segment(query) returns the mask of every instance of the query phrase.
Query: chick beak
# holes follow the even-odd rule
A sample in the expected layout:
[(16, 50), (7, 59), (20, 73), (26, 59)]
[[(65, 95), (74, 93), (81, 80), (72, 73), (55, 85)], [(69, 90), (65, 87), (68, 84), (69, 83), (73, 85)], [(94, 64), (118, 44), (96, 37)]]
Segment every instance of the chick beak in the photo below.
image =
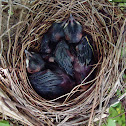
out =
[(30, 59), (28, 58), (32, 57), (32, 55), (29, 51), (25, 50), (26, 60), (26, 68), (29, 68), (29, 61)]
[(73, 21), (75, 20), (71, 13), (70, 14), (69, 21), (73, 27), (74, 22)]
[(64, 24), (64, 28), (68, 26), (69, 22), (73, 27), (74, 23), (73, 21), (75, 20), (70, 12), (70, 16), (68, 20), (66, 21), (64, 21), (63, 26)]
[(25, 54), (28, 59), (30, 58), (28, 57), (32, 57), (32, 55), (29, 51), (25, 50)]

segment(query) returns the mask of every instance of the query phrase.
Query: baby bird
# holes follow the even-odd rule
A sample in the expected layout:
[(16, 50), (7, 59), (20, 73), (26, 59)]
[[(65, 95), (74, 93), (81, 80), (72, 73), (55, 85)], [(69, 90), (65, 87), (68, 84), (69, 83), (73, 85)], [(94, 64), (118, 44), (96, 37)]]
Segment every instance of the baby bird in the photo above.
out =
[(38, 72), (44, 68), (45, 64), (45, 63), (40, 55), (41, 54), (38, 54), (34, 52), (30, 52), (26, 50), (25, 49), (26, 59), (26, 66), (28, 73), (32, 73), (31, 74)]
[(64, 27), (64, 31), (66, 40), (68, 40), (69, 43), (77, 43), (81, 40), (82, 36), (82, 25), (77, 21), (73, 18), (72, 14), (70, 14), (70, 17)]
[(54, 50), (56, 45), (60, 39), (64, 37), (64, 32), (63, 28), (64, 22), (59, 22), (61, 23), (53, 23), (52, 25), (47, 32), (47, 33), (44, 34), (41, 42), (41, 47), (40, 51), (43, 55), (43, 58), (48, 60), (50, 56), (50, 55)]
[(69, 47), (65, 41), (63, 40), (58, 43), (54, 52), (54, 59), (63, 70), (65, 70), (65, 72), (69, 75), (73, 77), (73, 63), (74, 57), (71, 55)]
[[(93, 49), (90, 42), (89, 41), (88, 37), (86, 36), (85, 36), (81, 39), (80, 43), (76, 46), (76, 50), (77, 56), (74, 61), (74, 65), (75, 75), (76, 80), (78, 84), (81, 83), (84, 78), (87, 77), (87, 76), (90, 72), (92, 68), (93, 60)], [(88, 81), (91, 77), (87, 79)]]
[(41, 42), (41, 47), (40, 52), (46, 54), (52, 53), (51, 52), (51, 48), (49, 46), (50, 41), (50, 37), (47, 33), (45, 34), (44, 34), (42, 39)]
[(90, 61), (91, 62), (93, 55), (93, 49), (91, 45), (90, 40), (87, 36), (84, 36), (81, 40), (79, 44), (76, 46), (76, 50), (78, 59), (81, 64), (85, 64), (86, 66), (89, 65)]
[(75, 85), (75, 83), (64, 73), (60, 70), (56, 71), (52, 71), (48, 69), (46, 70), (35, 73), (30, 76), (29, 77), (30, 82), (34, 89), (38, 94), (44, 98), (49, 99), (53, 99), (65, 94), (71, 91), (71, 90)]
[(60, 40), (62, 40), (60, 39), (64, 37), (64, 29), (63, 31), (64, 22), (59, 22), (61, 23), (53, 23), (50, 29), (49, 28), (49, 33), (51, 41), (51, 42), (56, 43)]
[(71, 90), (75, 85), (74, 81), (73, 81), (59, 68), (53, 63), (47, 62), (45, 65), (45, 63), (39, 54), (32, 52), (30, 53), (29, 51), (25, 50), (26, 58), (26, 67), (29, 74), (29, 80), (32, 86), (36, 92), (37, 93), (44, 98), (49, 99), (53, 99), (65, 94), (66, 93), (70, 92)]
[[(90, 65), (86, 66), (86, 65), (80, 63), (77, 57), (74, 62), (74, 76), (76, 80), (76, 83), (79, 84), (86, 78), (91, 71), (92, 70), (92, 66)], [(92, 77), (86, 79), (86, 81), (92, 80), (90, 78)]]
[(54, 47), (50, 46), (51, 39), (48, 33), (48, 32), (44, 34), (43, 37), (41, 41), (41, 46), (40, 51), (41, 55), (44, 60), (48, 61), (48, 60), (51, 56), (51, 55), (53, 48)]

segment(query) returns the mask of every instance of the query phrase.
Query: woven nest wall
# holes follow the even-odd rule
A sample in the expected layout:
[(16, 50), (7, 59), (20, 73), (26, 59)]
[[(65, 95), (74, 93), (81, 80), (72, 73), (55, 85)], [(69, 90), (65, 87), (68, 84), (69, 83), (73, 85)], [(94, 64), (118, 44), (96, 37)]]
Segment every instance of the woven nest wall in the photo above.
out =
[[(30, 126), (35, 125), (37, 126), (42, 125), (62, 125), (66, 126), (73, 125), (91, 125), (96, 117), (100, 117), (100, 121), (110, 98), (116, 93), (117, 89), (123, 92), (126, 87), (122, 76), (126, 67), (124, 50), (126, 46), (125, 39), (126, 34), (125, 29), (126, 21), (125, 16), (118, 7), (114, 7), (112, 4), (105, 0), (91, 0), (87, 1), (79, 0), (75, 0), (71, 1), (67, 0), (59, 0), (53, 1), (46, 0), (30, 2), (26, 0), (25, 2), (18, 3), (10, 1), (11, 2), (4, 5), (0, 4), (1, 9), (0, 14), (0, 40), (1, 42), (0, 59), (0, 112), (4, 115), (15, 119), (20, 121), (20, 123), (30, 125)], [(69, 93), (65, 95), (67, 96), (61, 103), (56, 99), (52, 100), (48, 100), (44, 99), (37, 94), (33, 89), (29, 82), (26, 70), (25, 58), (24, 51), (26, 49), (38, 52), (40, 48), (41, 40), (42, 36), (49, 28), (53, 22), (64, 21), (62, 20), (68, 19), (70, 12), (74, 16), (76, 20), (80, 22), (83, 26), (83, 31), (88, 34), (92, 36), (94, 49), (96, 58), (98, 62), (94, 67), (93, 70), (96, 70), (96, 74), (92, 84), (89, 88), (85, 90), (80, 88), (84, 83), (78, 85)], [(77, 92), (80, 94), (73, 98), (70, 98)]]

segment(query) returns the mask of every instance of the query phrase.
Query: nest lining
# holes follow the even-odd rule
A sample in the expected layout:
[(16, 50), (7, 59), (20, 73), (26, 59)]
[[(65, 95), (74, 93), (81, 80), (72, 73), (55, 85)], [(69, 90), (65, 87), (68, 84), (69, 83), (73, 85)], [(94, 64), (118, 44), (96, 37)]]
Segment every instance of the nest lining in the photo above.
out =
[[(1, 65), (0, 72), (1, 70), (0, 79), (1, 79), (0, 86), (4, 94), (7, 94), (7, 98), (0, 95), (0, 97), (4, 99), (2, 103), (3, 105), (8, 107), (9, 109), (7, 112), (3, 106), (3, 113), (24, 123), (30, 125), (76, 125), (87, 124), (91, 125), (95, 117), (94, 115), (98, 115), (104, 112), (104, 109), (102, 107), (102, 102), (106, 101), (105, 102), (104, 106), (107, 106), (109, 100), (115, 93), (118, 88), (123, 92), (126, 85), (122, 79), (122, 75), (124, 71), (125, 67), (125, 58), (121, 58), (121, 50), (125, 48), (124, 43), (125, 39), (124, 38), (125, 32), (124, 28), (126, 22), (125, 18), (119, 8), (113, 6), (107, 1), (83, 1), (79, 0), (67, 1), (51, 1), (45, 0), (43, 1), (35, 1), (29, 9), (21, 8), (20, 11), (20, 15), (19, 19), (16, 23), (11, 26), (11, 19), (13, 23), (14, 18), (15, 20), (15, 15), (11, 16), (9, 13), (4, 29), (2, 25), (1, 44)], [(98, 62), (95, 67), (97, 67), (97, 73), (93, 85), (87, 90), (82, 89), (81, 92), (76, 98), (72, 99), (69, 98), (78, 91), (77, 87), (71, 91), (66, 100), (61, 103), (56, 100), (52, 100), (48, 101), (39, 96), (37, 93), (35, 93), (29, 82), (27, 75), (25, 62), (24, 51), (26, 48), (38, 52), (39, 50), (41, 37), (49, 28), (53, 22), (58, 22), (66, 19), (69, 17), (69, 13), (73, 14), (76, 20), (78, 20), (83, 26), (84, 32), (92, 35), (94, 48), (97, 55)], [(9, 3), (10, 6), (9, 9), (14, 8), (12, 3)], [(7, 113), (11, 113), (9, 110), (13, 111), (16, 116)], [(26, 3), (22, 3), (23, 6), (27, 7), (27, 0)], [(6, 12), (3, 8), (2, 16)], [(77, 86), (79, 87), (86, 84), (84, 83)], [(8, 106), (10, 104), (15, 107)], [(95, 108), (99, 105), (99, 109)]]

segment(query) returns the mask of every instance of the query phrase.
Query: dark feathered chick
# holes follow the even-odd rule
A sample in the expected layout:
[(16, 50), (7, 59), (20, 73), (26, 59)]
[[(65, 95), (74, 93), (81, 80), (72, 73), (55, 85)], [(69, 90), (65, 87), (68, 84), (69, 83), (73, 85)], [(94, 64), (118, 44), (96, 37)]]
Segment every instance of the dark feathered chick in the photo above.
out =
[(60, 40), (62, 40), (60, 39), (64, 37), (64, 29), (63, 31), (64, 22), (59, 22), (61, 23), (53, 23), (50, 29), (49, 28), (49, 33), (51, 41), (52, 42), (54, 43), (55, 41), (56, 43)]
[(43, 71), (36, 73), (35, 73), (30, 76), (29, 77), (30, 82), (34, 89), (38, 94), (44, 98), (49, 99), (53, 99), (65, 94), (66, 93), (70, 92), (71, 90), (75, 85), (74, 83), (66, 74), (59, 70), (57, 71), (52, 71), (48, 69), (48, 70)]
[(34, 73), (39, 71), (43, 69), (45, 65), (45, 63), (42, 58), (41, 55), (34, 52), (30, 52), (26, 50), (25, 49), (26, 59), (26, 66), (28, 73)]
[[(81, 83), (82, 80), (86, 78), (84, 77), (88, 77), (86, 76), (91, 72), (93, 61), (93, 49), (91, 45), (91, 42), (90, 42), (88, 37), (86, 36), (85, 36), (81, 39), (80, 43), (76, 46), (76, 51), (77, 55), (74, 61), (74, 70), (75, 76), (77, 83)], [(91, 77), (91, 76), (86, 80), (86, 81), (92, 78)]]
[(58, 43), (54, 52), (54, 58), (55, 60), (62, 69), (65, 70), (65, 71), (68, 75), (73, 76), (73, 62), (74, 58), (70, 52), (69, 45), (68, 47), (67, 43), (63, 40)]
[(50, 41), (50, 37), (47, 33), (43, 35), (41, 42), (41, 47), (40, 52), (45, 53), (43, 54), (47, 54), (51, 53), (51, 48), (49, 46)]
[(89, 65), (89, 64), (91, 61), (93, 57), (93, 50), (90, 40), (87, 36), (85, 36), (81, 39), (80, 43), (76, 46), (76, 51), (78, 59), (81, 64)]
[(44, 34), (41, 42), (41, 47), (40, 51), (43, 55), (43, 58), (48, 59), (54, 50), (56, 45), (60, 39), (64, 37), (64, 32), (63, 27), (64, 23), (62, 22), (59, 23), (53, 23), (52, 25), (47, 32), (47, 33)]
[(49, 34), (48, 33), (48, 32), (44, 34), (41, 41), (41, 46), (40, 51), (41, 55), (44, 60), (48, 61), (48, 60), (51, 56), (52, 50), (53, 52), (53, 48), (54, 47), (50, 46), (51, 39)]
[(77, 21), (76, 21), (72, 15), (71, 13), (70, 16), (70, 17), (64, 27), (64, 31), (66, 40), (68, 40), (69, 43), (77, 43), (81, 40), (82, 36), (82, 25)]
[[(92, 70), (92, 66), (90, 65), (86, 66), (86, 65), (80, 63), (77, 57), (74, 61), (74, 76), (77, 84), (80, 84), (88, 75), (91, 71)], [(86, 81), (89, 81), (91, 77), (89, 78), (87, 78)]]

